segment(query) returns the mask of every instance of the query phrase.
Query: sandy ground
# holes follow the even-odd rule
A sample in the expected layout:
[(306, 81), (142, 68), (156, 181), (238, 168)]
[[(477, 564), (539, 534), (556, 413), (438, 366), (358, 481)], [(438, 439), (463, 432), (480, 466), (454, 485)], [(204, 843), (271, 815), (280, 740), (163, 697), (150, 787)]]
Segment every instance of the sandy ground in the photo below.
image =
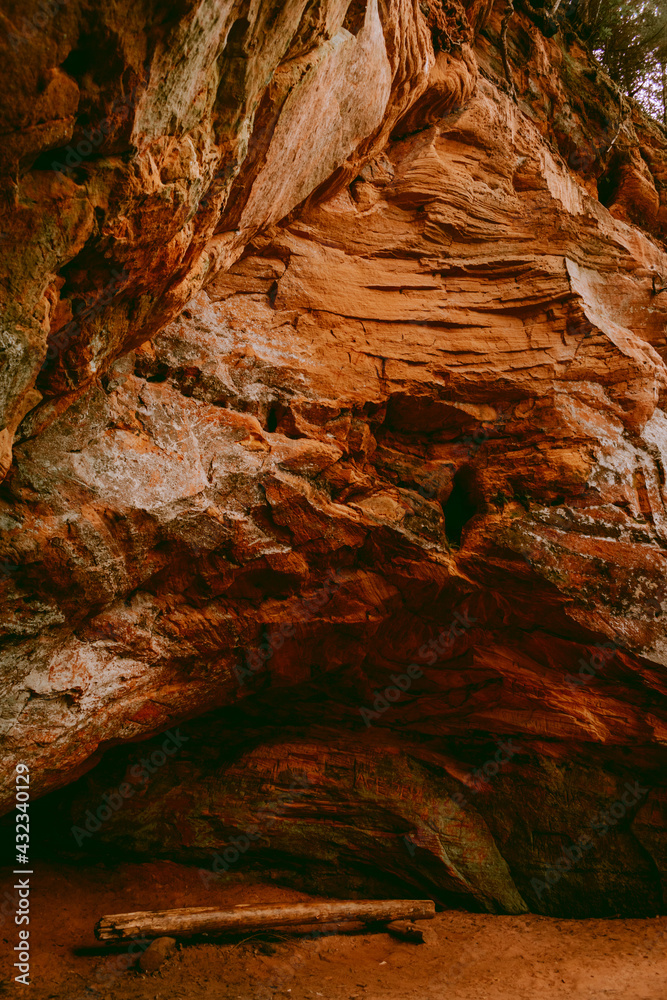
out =
[[(126, 949), (110, 953), (95, 941), (92, 928), (102, 914), (173, 906), (281, 902), (313, 898), (247, 878), (234, 884), (224, 882), (205, 888), (197, 871), (168, 862), (82, 869), (66, 865), (43, 865), (33, 875), (31, 909), (31, 988), (13, 982), (12, 950), (18, 939), (12, 912), (5, 916), (0, 931), (3, 940), (0, 995), (63, 1000), (187, 1000), (204, 997), (211, 1000), (316, 1000), (537, 1000), (667, 1000), (667, 917), (650, 920), (564, 920), (532, 916), (502, 917), (451, 911), (440, 913), (431, 924), (438, 941), (429, 945), (398, 942), (385, 933), (341, 932), (303, 938), (291, 935), (258, 936), (226, 943), (185, 944), (157, 973), (141, 974)], [(11, 873), (6, 873), (2, 894), (11, 886)]]

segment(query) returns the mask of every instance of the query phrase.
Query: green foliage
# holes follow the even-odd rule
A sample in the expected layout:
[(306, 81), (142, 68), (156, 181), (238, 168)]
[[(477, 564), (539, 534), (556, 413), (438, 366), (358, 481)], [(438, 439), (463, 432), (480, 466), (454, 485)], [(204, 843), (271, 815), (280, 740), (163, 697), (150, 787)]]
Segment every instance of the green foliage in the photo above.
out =
[(638, 100), (655, 116), (667, 121), (667, 0), (570, 0), (564, 13), (591, 46), (614, 80), (624, 92)]

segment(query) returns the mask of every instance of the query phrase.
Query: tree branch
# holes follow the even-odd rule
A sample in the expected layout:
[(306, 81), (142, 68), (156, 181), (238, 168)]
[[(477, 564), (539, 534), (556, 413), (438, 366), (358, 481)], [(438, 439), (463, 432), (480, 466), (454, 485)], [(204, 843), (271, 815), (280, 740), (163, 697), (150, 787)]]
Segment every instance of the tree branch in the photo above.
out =
[(509, 86), (510, 95), (516, 104), (518, 102), (517, 92), (515, 86), (508, 55), (507, 42), (507, 34), (510, 21), (515, 12), (514, 4), (514, 0), (508, 0), (506, 9), (501, 26), (500, 43), (502, 59), (505, 73)]

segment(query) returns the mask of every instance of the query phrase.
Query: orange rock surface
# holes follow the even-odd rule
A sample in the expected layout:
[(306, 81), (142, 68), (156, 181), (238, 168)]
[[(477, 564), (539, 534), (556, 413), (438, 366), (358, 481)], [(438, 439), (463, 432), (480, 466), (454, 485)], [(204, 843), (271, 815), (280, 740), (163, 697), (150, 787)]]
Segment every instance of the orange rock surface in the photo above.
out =
[[(5, 479), (0, 497), (5, 695), (1, 705), (8, 808), (15, 760), (31, 763), (34, 791), (50, 791), (84, 774), (109, 746), (137, 742), (218, 708), (222, 722), (189, 722), (188, 780), (168, 772), (108, 824), (98, 840), (204, 859), (247, 821), (243, 803), (301, 763), (317, 791), (299, 853), (283, 821), (279, 850), (331, 867), (371, 864), (373, 851), (360, 832), (366, 824), (385, 845), (375, 861), (388, 878), (405, 878), (405, 836), (415, 836), (422, 852), (419, 887), (508, 912), (656, 912), (664, 905), (667, 711), (666, 634), (667, 295), (656, 294), (665, 280), (666, 133), (620, 96), (563, 22), (550, 40), (524, 12), (513, 17), (508, 48), (519, 102), (509, 96), (498, 41), (504, 3), (415, 4), (407, 0), (264, 4), (254, 13), (202, 0), (159, 22), (117, 3), (94, 13), (63, 9), (49, 34), (15, 52), (26, 63), (3, 157), (10, 240), (5, 365)], [(642, 790), (568, 877), (537, 898), (531, 884), (636, 783)], [(444, 822), (440, 813), (509, 738), (520, 748), (465, 806), (466, 823)], [(130, 766), (121, 750), (73, 792), (71, 818)], [(109, 126), (97, 150), (60, 175), (54, 165), (100, 120)], [(246, 754), (241, 732), (259, 748), (248, 779), (224, 754)], [(335, 828), (339, 808), (350, 818), (346, 836), (322, 831), (322, 809)], [(215, 792), (204, 746), (222, 754)], [(195, 823), (204, 801), (214, 803), (210, 830)], [(176, 827), (155, 826), (166, 801)], [(104, 72), (90, 57), (105, 44)], [(120, 121), (119, 94), (133, 94)]]

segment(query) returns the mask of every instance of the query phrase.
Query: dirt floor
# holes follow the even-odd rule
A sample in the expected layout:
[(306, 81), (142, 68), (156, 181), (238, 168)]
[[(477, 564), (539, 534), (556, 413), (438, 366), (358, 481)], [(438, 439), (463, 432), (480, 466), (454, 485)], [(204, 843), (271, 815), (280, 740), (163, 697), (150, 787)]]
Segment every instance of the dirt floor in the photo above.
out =
[[(337, 932), (311, 937), (268, 935), (228, 943), (197, 943), (182, 946), (157, 973), (143, 974), (125, 949), (111, 953), (94, 941), (93, 926), (102, 914), (189, 905), (234, 905), (261, 902), (288, 902), (312, 897), (247, 878), (234, 884), (222, 882), (205, 887), (197, 870), (166, 862), (80, 869), (69, 865), (43, 865), (32, 877), (30, 937), (32, 986), (26, 996), (62, 1000), (184, 1000), (203, 997), (212, 1000), (315, 1000), (517, 1000), (667, 1000), (667, 917), (650, 920), (564, 920), (532, 916), (502, 917), (451, 911), (440, 913), (430, 923), (438, 939), (430, 944), (411, 944), (394, 940), (387, 933)], [(13, 982), (12, 955), (18, 932), (5, 892), (12, 887), (11, 872), (3, 879), (1, 996), (21, 996), (25, 987)]]

